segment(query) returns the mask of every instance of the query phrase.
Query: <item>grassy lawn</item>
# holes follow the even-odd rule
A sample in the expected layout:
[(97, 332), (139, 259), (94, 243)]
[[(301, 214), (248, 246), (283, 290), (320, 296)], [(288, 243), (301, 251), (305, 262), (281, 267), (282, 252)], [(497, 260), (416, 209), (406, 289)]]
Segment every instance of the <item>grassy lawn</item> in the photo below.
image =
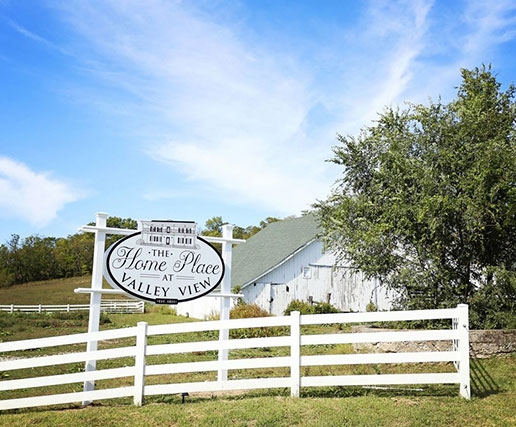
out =
[[(371, 388), (345, 387), (302, 388), (300, 400), (289, 397), (290, 389), (281, 389), (224, 393), (200, 393), (187, 397), (185, 404), (181, 404), (181, 397), (176, 395), (154, 396), (146, 399), (146, 404), (140, 408), (132, 406), (132, 398), (105, 400), (81, 409), (78, 403), (53, 407), (14, 410), (0, 412), (0, 425), (21, 426), (37, 424), (57, 426), (62, 425), (116, 426), (135, 425), (196, 425), (225, 426), (229, 424), (249, 426), (266, 426), (313, 425), (317, 426), (364, 425), (516, 425), (516, 353), (510, 356), (481, 360), (472, 360), (472, 376), (473, 399), (469, 401), (459, 398), (457, 385), (432, 385)], [(87, 312), (45, 314), (0, 313), (0, 340), (7, 341), (87, 332)], [(428, 372), (454, 372), (454, 367), (450, 363), (410, 364), (352, 365), (302, 368), (302, 375), (411, 373)], [(151, 312), (140, 314), (109, 314), (102, 317), (101, 330), (133, 326), (139, 321), (155, 324), (183, 322), (195, 320), (173, 315), (166, 307), (154, 307)], [(0, 372), (0, 380), (69, 373), (83, 371), (83, 363)], [(0, 400), (35, 395), (82, 391), (82, 383), (0, 392)], [(148, 376), (146, 384), (210, 381), (217, 379), (215, 371), (198, 373)], [(172, 363), (192, 361), (217, 360), (216, 351), (201, 351), (196, 353), (153, 356), (148, 358), (148, 364)], [(217, 340), (217, 332), (192, 333), (149, 337), (149, 345), (175, 342)], [(229, 370), (229, 378), (234, 379), (290, 375), (287, 367), (246, 370)], [(260, 349), (230, 350), (230, 358), (288, 356), (288, 346)], [(0, 356), (19, 357), (34, 357), (73, 351), (84, 351), (85, 344), (4, 354)], [(354, 353), (351, 345), (317, 345), (302, 347), (302, 355)], [(55, 289), (52, 299), (71, 291), (58, 290), (60, 282), (71, 289), (88, 285), (89, 278), (47, 282), (31, 287), (39, 289)], [(302, 334), (346, 332), (350, 329), (341, 325), (322, 325), (302, 328)], [(133, 379), (129, 377), (96, 382), (98, 389), (133, 385)], [(97, 362), (100, 369), (134, 365), (132, 357)], [(134, 345), (134, 338), (99, 342), (99, 349)], [(276, 335), (285, 335), (285, 328), (276, 328), (271, 332)]]
[[(26, 283), (4, 288), (0, 288), (0, 304), (25, 304), (29, 305), (36, 304), (50, 305), (54, 304), (58, 305), (67, 304), (88, 304), (90, 299), (89, 294), (75, 294), (73, 290), (80, 287), (85, 288), (91, 287), (91, 276), (84, 276), (80, 277), (68, 278)], [(125, 296), (115, 295), (103, 296), (104, 299), (129, 299)], [(112, 288), (104, 281), (103, 287), (110, 289)]]
[(142, 408), (131, 406), (130, 400), (106, 401), (93, 407), (46, 410), (41, 408), (12, 411), (0, 414), (0, 424), (12, 426), (41, 425), (63, 426), (69, 425), (107, 426), (144, 425), (151, 426), (174, 425), (189, 426), (196, 425), (219, 426), (235, 425), (240, 426), (289, 426), (293, 425), (334, 426), (350, 425), (365, 426), (389, 425), (398, 426), (474, 426), (478, 425), (495, 426), (516, 426), (516, 357), (506, 357), (483, 361), (483, 369), (490, 374), (492, 383), (496, 388), (474, 397), (470, 402), (456, 396), (456, 386), (423, 386), (417, 390), (378, 390), (352, 387), (344, 388), (304, 389), (300, 399), (289, 398), (287, 390), (242, 393), (218, 396), (201, 395), (188, 397), (183, 405), (179, 396), (166, 396), (149, 399)]

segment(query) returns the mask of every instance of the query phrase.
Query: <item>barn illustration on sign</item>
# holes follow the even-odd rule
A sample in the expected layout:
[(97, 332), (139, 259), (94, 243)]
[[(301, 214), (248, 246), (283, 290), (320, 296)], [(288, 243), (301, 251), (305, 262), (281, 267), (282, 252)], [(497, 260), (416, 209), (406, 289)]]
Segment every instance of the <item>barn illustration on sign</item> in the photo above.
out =
[(187, 248), (196, 249), (197, 224), (193, 221), (150, 220), (152, 221), (141, 221), (142, 230), (141, 231), (142, 235), (141, 239), (138, 243), (151, 246), (162, 246), (176, 248)]

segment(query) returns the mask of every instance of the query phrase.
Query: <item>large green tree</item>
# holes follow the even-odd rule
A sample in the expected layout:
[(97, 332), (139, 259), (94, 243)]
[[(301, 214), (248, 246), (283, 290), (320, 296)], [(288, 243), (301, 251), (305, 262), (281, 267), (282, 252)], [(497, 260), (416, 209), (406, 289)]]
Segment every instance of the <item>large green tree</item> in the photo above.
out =
[(370, 276), (379, 278), (387, 285), (397, 290), (400, 305), (409, 308), (441, 307), (463, 302), (472, 304), (472, 317), (477, 326), (507, 326), (512, 312), (516, 311), (516, 283), (514, 271), (516, 263), (516, 110), (513, 84), (504, 92), (489, 66), (471, 70), (462, 70), (462, 81), (455, 99), (448, 104), (439, 100), (428, 105), (408, 105), (405, 109), (387, 108), (373, 126), (363, 129), (357, 137), (338, 136), (339, 145), (334, 148), (333, 162), (343, 167), (343, 174), (329, 199), (316, 203), (324, 233), (325, 241), (342, 259), (346, 259)]

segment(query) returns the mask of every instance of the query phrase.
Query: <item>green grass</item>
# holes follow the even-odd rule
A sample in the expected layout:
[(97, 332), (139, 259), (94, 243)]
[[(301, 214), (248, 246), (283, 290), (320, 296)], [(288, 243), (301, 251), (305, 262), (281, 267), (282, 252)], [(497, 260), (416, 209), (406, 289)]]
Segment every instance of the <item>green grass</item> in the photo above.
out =
[[(78, 404), (0, 412), (0, 425), (21, 426), (37, 424), (53, 426), (76, 425), (100, 426), (153, 425), (268, 426), (312, 425), (316, 426), (365, 425), (427, 426), (440, 425), (516, 425), (516, 353), (510, 356), (483, 360), (472, 360), (472, 373), (473, 399), (469, 401), (458, 398), (458, 385), (431, 385), (385, 388), (339, 387), (303, 388), (300, 399), (289, 398), (289, 389), (267, 390), (220, 394), (205, 393), (193, 394), (182, 405), (180, 395), (151, 396), (141, 408), (133, 407), (129, 398), (101, 401), (90, 407), (80, 409)], [(0, 313), (0, 340), (6, 341), (87, 332), (87, 312), (44, 314), (21, 314)], [(421, 372), (453, 372), (452, 364), (436, 363), (411, 365), (406, 364), (306, 367), (302, 369), (303, 375), (412, 373)], [(111, 314), (103, 316), (101, 330), (133, 326), (139, 321), (158, 324), (193, 321), (156, 307), (150, 312), (142, 314)], [(83, 363), (0, 372), (0, 378), (5, 380), (83, 371)], [(83, 384), (75, 384), (5, 392), (0, 392), (0, 399), (80, 391)], [(163, 355), (148, 357), (148, 364), (171, 363), (217, 359), (216, 351), (202, 351), (191, 354)], [(152, 376), (145, 379), (148, 384), (215, 380), (216, 372), (200, 373)], [(149, 345), (192, 340), (217, 340), (217, 331), (149, 337)], [(262, 348), (230, 351), (230, 358), (287, 356), (289, 347)], [(3, 354), (1, 356), (30, 357), (84, 350), (85, 344)], [(266, 376), (290, 375), (287, 368), (272, 369), (230, 370), (230, 379)], [(326, 354), (353, 353), (351, 345), (327, 345), (323, 346), (304, 346), (301, 354)], [(51, 281), (26, 288), (39, 291), (45, 287), (49, 288), (88, 286), (88, 277), (73, 280)], [(321, 325), (301, 328), (303, 334), (343, 332), (343, 325)], [(132, 357), (97, 362), (99, 369), (133, 365)], [(133, 384), (133, 378), (97, 381), (97, 388), (128, 386)], [(100, 349), (134, 344), (134, 338), (99, 342)], [(282, 334), (286, 331), (279, 327), (273, 334)]]
[[(456, 385), (445, 385), (397, 387), (385, 389), (346, 387), (304, 388), (300, 399), (289, 398), (289, 389), (267, 390), (221, 395), (202, 393), (188, 397), (184, 406), (177, 395), (150, 397), (142, 408), (133, 407), (129, 398), (103, 401), (92, 407), (80, 409), (78, 404), (60, 405), (56, 408), (22, 409), (0, 413), (0, 425), (93, 425), (202, 425), (225, 426), (230, 419), (233, 425), (326, 425), (513, 425), (516, 421), (516, 354), (508, 357), (472, 362), (472, 375), (475, 395), (471, 402), (459, 398)], [(0, 328), (4, 333), (3, 340), (16, 340), (35, 336), (39, 337), (86, 331), (87, 319), (82, 313), (36, 314), (18, 314), (13, 316), (6, 313), (0, 316)], [(417, 365), (371, 365), (316, 367), (303, 368), (303, 375), (423, 372), (454, 370), (449, 364), (421, 364)], [(108, 329), (135, 325), (137, 321), (146, 320), (150, 325), (194, 320), (157, 311), (143, 314), (109, 314), (100, 329)], [(8, 379), (82, 371), (83, 363), (8, 372)], [(149, 357), (148, 364), (183, 362), (195, 360), (216, 360), (217, 352), (207, 351), (193, 354), (166, 355)], [(215, 380), (216, 374), (212, 372), (147, 377), (147, 384)], [(217, 340), (217, 332), (196, 333), (149, 337), (149, 344), (195, 340)], [(289, 354), (288, 347), (265, 349), (249, 349), (230, 352), (230, 358), (251, 357), (271, 357)], [(230, 378), (250, 378), (260, 376), (288, 375), (288, 369), (234, 370), (230, 371)], [(303, 346), (303, 354), (349, 353), (354, 351), (349, 345)], [(77, 345), (30, 352), (17, 352), (13, 355), (30, 357), (69, 351), (82, 351), (84, 346)], [(44, 394), (80, 391), (82, 384), (45, 387)], [(132, 377), (96, 382), (99, 388), (132, 385)], [(99, 369), (133, 364), (131, 357), (99, 362)], [(304, 327), (303, 333), (337, 333), (339, 325), (328, 326)], [(0, 393), (0, 399), (30, 396), (35, 390), (19, 390)], [(101, 343), (101, 348), (135, 344), (132, 338)]]
[[(26, 283), (8, 287), (0, 288), (0, 304), (25, 304), (29, 305), (36, 304), (50, 305), (55, 304), (88, 304), (90, 299), (90, 294), (75, 294), (73, 289), (80, 288), (91, 288), (91, 276), (83, 276), (81, 277), (68, 278)], [(129, 299), (124, 295), (104, 295), (103, 299)], [(104, 280), (103, 287), (105, 288), (112, 289)]]
[(107, 401), (92, 407), (65, 409), (29, 409), (0, 414), (0, 424), (12, 426), (42, 425), (55, 426), (83, 425), (94, 426), (158, 426), (169, 425), (192, 426), (198, 425), (207, 426), (307, 426), (376, 426), (380, 425), (399, 426), (511, 426), (516, 424), (516, 360), (514, 356), (482, 361), (483, 368), (490, 376), (497, 389), (467, 401), (456, 396), (456, 387), (444, 386), (422, 387), (424, 391), (397, 390), (376, 390), (352, 387), (345, 388), (303, 389), (301, 399), (289, 398), (287, 390), (266, 391), (220, 396), (201, 395), (187, 397), (184, 405), (179, 396), (164, 396), (147, 399), (147, 403), (141, 408), (132, 406), (129, 400)]

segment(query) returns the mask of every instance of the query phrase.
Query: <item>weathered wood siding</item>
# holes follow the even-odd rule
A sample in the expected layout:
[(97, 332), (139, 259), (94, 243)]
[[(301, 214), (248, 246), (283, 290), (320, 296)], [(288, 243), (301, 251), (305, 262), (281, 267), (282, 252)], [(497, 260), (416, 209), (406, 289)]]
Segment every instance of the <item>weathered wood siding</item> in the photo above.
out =
[(384, 310), (390, 309), (392, 296), (375, 280), (366, 280), (361, 272), (355, 270), (345, 266), (335, 267), (335, 257), (329, 252), (324, 253), (322, 242), (314, 241), (286, 262), (257, 281), (245, 287), (242, 292), (245, 296), (246, 301), (257, 304), (271, 313), (277, 315), (281, 315), (289, 303), (295, 299), (318, 302), (328, 302), (343, 311), (365, 311), (367, 304), (372, 301), (379, 309)]

